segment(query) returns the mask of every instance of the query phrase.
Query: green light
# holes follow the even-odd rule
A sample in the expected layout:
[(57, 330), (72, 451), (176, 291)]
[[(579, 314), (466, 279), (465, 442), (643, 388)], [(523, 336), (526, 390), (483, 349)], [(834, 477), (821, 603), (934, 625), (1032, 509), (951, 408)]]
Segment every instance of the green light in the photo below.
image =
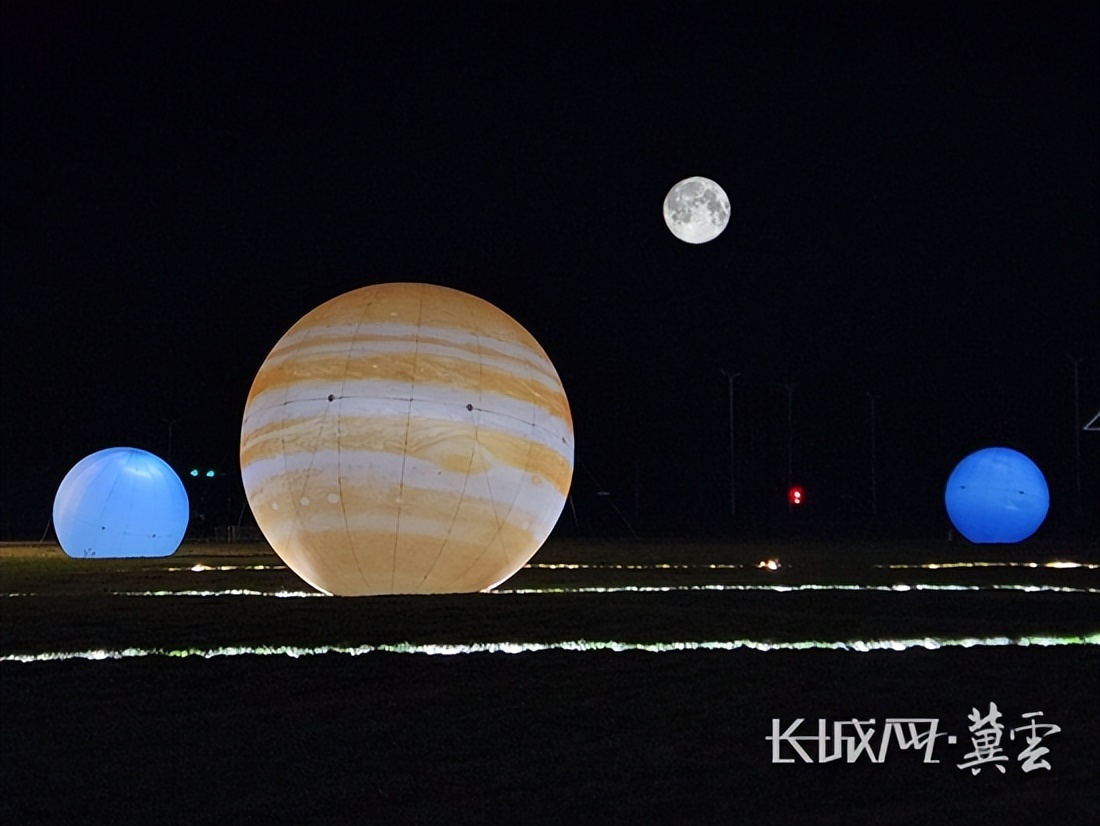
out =
[(215, 475), (215, 471), (213, 470), (210, 470), (206, 471), (205, 476), (209, 478), (213, 478)]
[(198, 469), (191, 469), (189, 473), (189, 475), (193, 477), (198, 477), (199, 473)]

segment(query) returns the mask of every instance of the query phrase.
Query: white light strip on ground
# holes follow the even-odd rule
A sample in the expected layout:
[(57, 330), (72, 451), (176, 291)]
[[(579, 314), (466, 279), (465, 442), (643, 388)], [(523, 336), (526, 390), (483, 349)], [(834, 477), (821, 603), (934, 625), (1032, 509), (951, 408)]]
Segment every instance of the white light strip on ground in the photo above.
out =
[[(712, 563), (708, 564), (668, 563), (642, 564), (607, 564), (585, 563), (529, 563), (523, 567), (529, 569), (569, 570), (591, 569), (608, 570), (612, 569), (629, 570), (710, 569), (742, 569), (749, 566), (742, 564), (724, 564)], [(750, 567), (758, 567), (754, 565)]]
[(198, 563), (189, 567), (172, 567), (163, 569), (170, 572), (180, 572), (184, 571), (193, 572), (226, 571), (249, 570), (286, 570), (286, 565), (253, 565), (247, 566), (229, 565), (209, 566), (202, 563)]
[[(580, 563), (530, 563), (522, 567), (527, 569), (562, 570), (645, 570), (742, 569), (750, 566), (739, 564), (689, 564), (685, 563), (665, 564), (602, 564)], [(286, 565), (222, 565), (212, 566), (201, 563), (186, 567), (170, 567), (163, 570), (170, 572), (217, 572), (247, 570), (287, 570)]]
[[(667, 586), (599, 586), (499, 589), (483, 592), (489, 594), (514, 595), (601, 593), (657, 593), (683, 591), (772, 591), (782, 593), (816, 590), (821, 591), (874, 591), (899, 593), (913, 591), (958, 591), (1008, 590), (1028, 593), (1051, 592), (1058, 593), (1098, 594), (1100, 589), (1057, 586), (1023, 585), (939, 585), (916, 583), (872, 586), (835, 584), (829, 585), (804, 584), (798, 585), (764, 585), (714, 584)], [(168, 590), (133, 592), (105, 592), (111, 596), (136, 597), (194, 597), (249, 596), (287, 598), (311, 598), (329, 596), (315, 591), (264, 591), (251, 589), (195, 590), (194, 589), (175, 591)], [(3, 598), (23, 598), (40, 596), (31, 592), (4, 593)]]
[[(263, 591), (251, 589), (225, 589), (223, 590), (190, 590), (172, 591), (166, 590), (138, 592), (103, 592), (110, 596), (139, 597), (172, 597), (176, 596), (187, 597), (246, 596), (251, 596), (285, 598), (302, 598), (323, 597), (328, 595), (319, 592), (289, 591)], [(3, 598), (36, 597), (42, 595), (32, 592), (3, 594)]]
[(763, 591), (792, 592), (810, 590), (832, 591), (837, 590), (902, 592), (912, 591), (956, 591), (1013, 590), (1025, 592), (1100, 593), (1100, 589), (1028, 585), (934, 585), (917, 583), (913, 585), (903, 584), (874, 586), (858, 585), (820, 585), (812, 584), (790, 585), (759, 585), (715, 584), (672, 586), (601, 586), (515, 589), (498, 589), (490, 593), (505, 594), (578, 593), (705, 591)]
[(1019, 567), (1035, 569), (1039, 568), (1068, 569), (1083, 568), (1089, 570), (1100, 569), (1100, 564), (1084, 563), (1057, 560), (1044, 563), (1028, 562), (949, 562), (939, 563), (874, 565), (875, 568), (898, 569), (927, 569), (931, 570), (953, 568)]
[(113, 596), (142, 597), (164, 597), (173, 596), (196, 597), (231, 596), (256, 596), (282, 598), (303, 598), (324, 597), (329, 595), (315, 591), (308, 592), (300, 591), (263, 591), (251, 589), (226, 589), (222, 590), (201, 590), (130, 592), (107, 592)]
[(328, 654), (341, 654), (355, 656), (377, 653), (447, 655), (492, 653), (517, 654), (548, 651), (587, 652), (621, 652), (674, 653), (694, 651), (729, 651), (745, 649), (759, 651), (804, 650), (817, 649), (860, 652), (881, 651), (902, 651), (913, 648), (932, 650), (955, 647), (970, 648), (974, 647), (1100, 645), (1100, 632), (1083, 636), (1057, 637), (1008, 637), (943, 639), (929, 638), (872, 640), (779, 642), (756, 640), (712, 641), (686, 641), (647, 643), (611, 641), (567, 640), (547, 643), (495, 642), (466, 644), (410, 643), (351, 646), (318, 646), (312, 647), (278, 646), (194, 648), (174, 650), (129, 648), (116, 650), (95, 650), (1, 655), (0, 662), (51, 662), (79, 659), (97, 661), (147, 657), (196, 657), (207, 658), (248, 655), (301, 657)]
[[(528, 563), (523, 569), (556, 570), (729, 570), (767, 567), (766, 561), (750, 565), (742, 564), (706, 563), (605, 564), (593, 563)], [(1100, 569), (1100, 565), (1067, 561), (1053, 561), (1044, 563), (1026, 562), (952, 562), (940, 563), (873, 565), (876, 569), (930, 569), (996, 567), (1012, 567), (1066, 569), (1081, 568), (1091, 570)], [(170, 567), (163, 570), (170, 572), (217, 572), (251, 570), (288, 570), (286, 565), (209, 565), (198, 563), (187, 567)]]

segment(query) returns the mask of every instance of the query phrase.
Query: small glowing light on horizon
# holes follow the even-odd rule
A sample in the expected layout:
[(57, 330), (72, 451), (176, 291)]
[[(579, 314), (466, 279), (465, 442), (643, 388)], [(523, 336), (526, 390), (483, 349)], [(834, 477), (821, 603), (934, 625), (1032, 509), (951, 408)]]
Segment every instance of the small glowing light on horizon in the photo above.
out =
[(781, 566), (779, 560), (773, 558), (759, 562), (756, 566), (759, 569), (766, 569), (770, 571), (776, 571)]

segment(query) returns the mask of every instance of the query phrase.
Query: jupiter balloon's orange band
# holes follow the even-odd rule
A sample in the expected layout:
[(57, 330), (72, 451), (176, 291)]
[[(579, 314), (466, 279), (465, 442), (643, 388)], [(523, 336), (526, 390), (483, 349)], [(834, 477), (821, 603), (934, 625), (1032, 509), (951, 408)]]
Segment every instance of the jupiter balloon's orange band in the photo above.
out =
[(491, 587), (514, 573), (538, 550), (561, 513), (572, 477), (573, 435), (569, 406), (556, 371), (539, 345), (516, 321), (481, 299), (447, 288), (423, 284), (387, 284), (364, 288), (326, 302), (295, 324), (274, 348), (257, 375), (247, 401), (241, 435), (242, 479), (258, 525), (288, 566), (321, 590), (340, 595), (477, 591)]
[(537, 342), (521, 325), (480, 298), (444, 287), (414, 283), (392, 283), (376, 285), (345, 294), (321, 305), (291, 328), (288, 336), (302, 329), (313, 329), (351, 324), (392, 323), (396, 322), (413, 324), (419, 327), (445, 329), (478, 337), (517, 342), (536, 350), (541, 350)]
[[(502, 363), (507, 369), (520, 370), (526, 368), (538, 372), (549, 361), (539, 347), (500, 347), (498, 340), (474, 339), (467, 334), (461, 338), (454, 336), (433, 335), (433, 328), (399, 325), (361, 323), (357, 325), (344, 325), (321, 332), (311, 331), (306, 335), (285, 337), (269, 356), (269, 361), (273, 364), (282, 359), (299, 357), (306, 354), (330, 352), (349, 353), (358, 348), (369, 348), (376, 353), (385, 352), (404, 352), (410, 356), (438, 351), (449, 351), (453, 356), (460, 355), (475, 363), (485, 358)], [(553, 381), (553, 373), (543, 376), (546, 380)]]

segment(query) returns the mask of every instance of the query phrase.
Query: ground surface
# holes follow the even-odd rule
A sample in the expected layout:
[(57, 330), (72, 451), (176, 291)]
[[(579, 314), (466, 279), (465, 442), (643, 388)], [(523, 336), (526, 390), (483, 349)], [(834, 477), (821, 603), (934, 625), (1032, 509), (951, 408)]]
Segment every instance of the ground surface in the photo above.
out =
[[(394, 653), (180, 657), (154, 653), (123, 660), (0, 661), (0, 815), (5, 823), (489, 823), (965, 823), (1090, 823), (1100, 802), (1100, 645), (1090, 644), (889, 650), (548, 651), (441, 655)], [(1070, 637), (1100, 632), (1097, 568), (888, 568), (930, 562), (1099, 562), (1093, 546), (1039, 544), (997, 549), (945, 543), (871, 543), (553, 542), (496, 594), (348, 599), (261, 596), (311, 591), (264, 546), (189, 546), (164, 560), (77, 561), (48, 546), (0, 547), (0, 655), (127, 649), (177, 652), (248, 646), (353, 647), (420, 643), (749, 641), (754, 644), (923, 638)], [(799, 717), (807, 719), (799, 733), (816, 733), (817, 721), (875, 720), (877, 747), (887, 717), (936, 718), (943, 734), (928, 764), (919, 750), (889, 750), (883, 762), (774, 763), (768, 737), (777, 718), (784, 730)], [(1003, 713), (1005, 771), (958, 769), (972, 748), (967, 715), (992, 703)], [(1062, 730), (1044, 739), (1051, 769), (1025, 772), (1018, 758), (1023, 735), (1007, 734), (1034, 710)], [(879, 586), (885, 590), (800, 590), (799, 585), (828, 583)], [(921, 584), (982, 586), (974, 590), (917, 590)], [(1023, 583), (1074, 590), (1024, 591), (1001, 587)], [(774, 574), (754, 567), (771, 556), (784, 563)]]

